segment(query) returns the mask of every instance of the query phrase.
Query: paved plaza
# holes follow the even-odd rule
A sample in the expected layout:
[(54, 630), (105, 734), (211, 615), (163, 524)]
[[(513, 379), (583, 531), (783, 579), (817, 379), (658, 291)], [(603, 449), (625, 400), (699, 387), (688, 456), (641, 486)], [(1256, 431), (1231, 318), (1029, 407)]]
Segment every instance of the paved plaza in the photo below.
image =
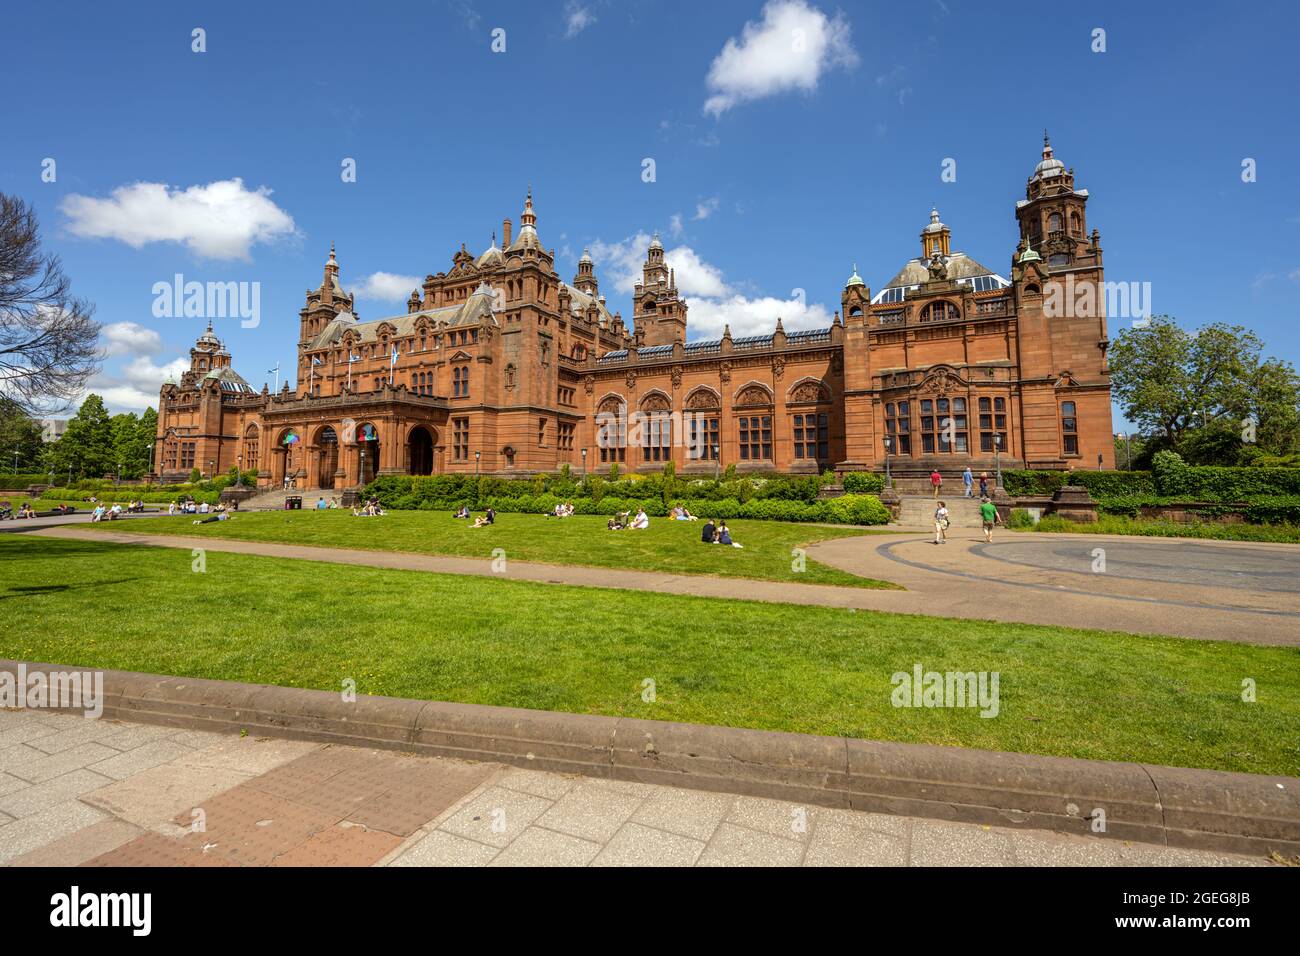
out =
[(833, 866), (975, 865), (1230, 866), (1270, 865), (1262, 859), (1104, 839), (812, 807), (773, 800), (606, 780), (319, 743), (227, 735), (34, 711), (0, 710), (0, 863), (11, 866), (296, 866), (726, 865)]

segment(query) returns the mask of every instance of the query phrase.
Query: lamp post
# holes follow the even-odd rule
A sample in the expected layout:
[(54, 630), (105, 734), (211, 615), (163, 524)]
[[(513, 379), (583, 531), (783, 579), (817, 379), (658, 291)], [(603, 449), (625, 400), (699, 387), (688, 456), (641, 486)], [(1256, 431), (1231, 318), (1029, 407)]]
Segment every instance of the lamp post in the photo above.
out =
[(237, 456), (237, 487), (242, 487), (242, 453)]
[(587, 468), (586, 464), (587, 460), (588, 449), (585, 447), (581, 449), (582, 469), (583, 478), (587, 477)]
[(475, 451), (476, 473), (476, 480), (479, 476), (480, 461), (481, 455), (481, 451)]
[(117, 467), (115, 475), (115, 496), (120, 485), (121, 472), (122, 468), (122, 463), (119, 459), (117, 463)]
[(15, 448), (14, 453), (14, 464), (13, 471), (16, 476), (18, 472), (19, 449)]
[(883, 440), (885, 448), (886, 484), (888, 488), (892, 489), (892, 477), (890, 467), (890, 458), (893, 439), (889, 436), (885, 436)]
[(1125, 459), (1126, 470), (1131, 470), (1131, 453), (1127, 433), (1122, 432), (1117, 435), (1120, 442), (1124, 444), (1126, 454)]
[(720, 478), (720, 462), (719, 445), (715, 443), (712, 446), (712, 451), (715, 464), (715, 482)]
[(995, 490), (1002, 485), (1000, 466), (1000, 450), (1001, 438), (1000, 434), (994, 434), (993, 439), (995, 450)]

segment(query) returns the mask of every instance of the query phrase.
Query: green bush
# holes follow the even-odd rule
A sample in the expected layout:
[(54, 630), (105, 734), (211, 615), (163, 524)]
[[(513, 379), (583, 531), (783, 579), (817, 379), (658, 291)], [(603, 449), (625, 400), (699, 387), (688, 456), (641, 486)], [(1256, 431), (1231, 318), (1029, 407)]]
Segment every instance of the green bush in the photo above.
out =
[(76, 490), (50, 488), (41, 494), (41, 499), (81, 502), (89, 502), (92, 497), (111, 504), (113, 501), (124, 502), (137, 499), (147, 503), (165, 504), (189, 497), (199, 503), (217, 504), (220, 497), (219, 491), (211, 490), (179, 490), (186, 486), (176, 485), (164, 490), (153, 490), (145, 491), (135, 487), (128, 488), (124, 485), (115, 496), (112, 489), (98, 489)]
[(1018, 530), (1030, 529), (1034, 527), (1035, 523), (1033, 518), (1027, 510), (1018, 508), (1012, 509), (1008, 517), (1007, 524), (1007, 528)]
[(889, 510), (873, 495), (846, 494), (822, 503), (825, 516), (823, 520), (835, 523), (870, 525), (887, 524), (891, 517)]
[(52, 483), (49, 473), (41, 473), (10, 473), (0, 474), (0, 488), (11, 490), (23, 489), (32, 485), (67, 484), (67, 479), (66, 471), (62, 477), (56, 474)]
[(844, 475), (843, 482), (844, 491), (851, 493), (878, 493), (884, 489), (884, 476), (871, 472), (849, 472)]
[(1245, 512), (1245, 519), (1252, 524), (1267, 524), (1274, 525), (1289, 524), (1300, 525), (1300, 497), (1288, 496), (1262, 496), (1252, 501)]

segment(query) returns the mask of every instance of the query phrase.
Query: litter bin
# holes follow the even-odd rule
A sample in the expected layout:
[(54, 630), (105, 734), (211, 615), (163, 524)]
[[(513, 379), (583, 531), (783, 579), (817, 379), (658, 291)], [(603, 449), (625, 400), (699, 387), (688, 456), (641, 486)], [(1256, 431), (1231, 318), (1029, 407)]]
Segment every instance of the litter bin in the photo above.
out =
[(288, 496), (285, 500), (285, 510), (301, 510), (302, 506), (302, 496)]

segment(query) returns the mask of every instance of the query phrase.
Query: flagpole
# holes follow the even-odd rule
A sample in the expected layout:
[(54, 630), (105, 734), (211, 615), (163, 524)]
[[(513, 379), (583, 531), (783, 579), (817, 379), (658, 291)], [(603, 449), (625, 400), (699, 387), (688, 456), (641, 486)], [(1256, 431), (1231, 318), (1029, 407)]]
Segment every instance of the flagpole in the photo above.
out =
[(280, 363), (278, 362), (274, 369), (266, 370), (269, 372), (273, 372), (275, 376), (275, 386), (273, 391), (278, 392), (278, 380), (280, 368)]

